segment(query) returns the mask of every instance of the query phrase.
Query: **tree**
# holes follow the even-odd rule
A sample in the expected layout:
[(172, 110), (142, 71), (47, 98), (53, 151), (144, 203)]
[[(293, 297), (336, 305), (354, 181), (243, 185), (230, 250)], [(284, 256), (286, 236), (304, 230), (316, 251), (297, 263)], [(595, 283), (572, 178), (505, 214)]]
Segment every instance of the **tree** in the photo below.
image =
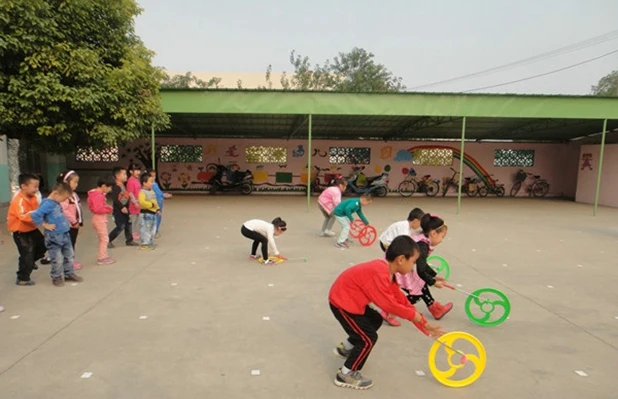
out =
[(29, 145), (51, 152), (70, 152), (77, 146), (108, 146), (120, 144), (141, 137), (153, 127), (160, 131), (169, 127), (169, 116), (163, 112), (159, 94), (159, 82), (164, 76), (163, 72), (151, 64), (153, 53), (146, 48), (134, 31), (134, 18), (142, 11), (134, 0), (118, 0), (111, 2), (107, 0), (3, 0), (0, 4), (0, 95), (0, 130), (10, 137), (28, 140)]
[(207, 81), (203, 81), (195, 76), (190, 72), (188, 72), (184, 75), (176, 75), (170, 76), (166, 73), (161, 82), (161, 87), (164, 88), (219, 88), (219, 85), (222, 79), (219, 77), (213, 77)]
[[(299, 55), (293, 50), (290, 55), (290, 62), (294, 69), (294, 73), (288, 79), (287, 72), (283, 73), (280, 82), (283, 90), (328, 90), (344, 92), (396, 92), (406, 90), (401, 77), (396, 76), (383, 65), (374, 61), (374, 54), (360, 48), (353, 48), (349, 53), (340, 52), (332, 61), (326, 60), (322, 65), (318, 64), (312, 65), (308, 57)], [(266, 82), (272, 87), (270, 77), (272, 68), (269, 64), (266, 74)]]
[(618, 96), (618, 70), (615, 70), (600, 79), (597, 85), (591, 87), (592, 94), (599, 96)]

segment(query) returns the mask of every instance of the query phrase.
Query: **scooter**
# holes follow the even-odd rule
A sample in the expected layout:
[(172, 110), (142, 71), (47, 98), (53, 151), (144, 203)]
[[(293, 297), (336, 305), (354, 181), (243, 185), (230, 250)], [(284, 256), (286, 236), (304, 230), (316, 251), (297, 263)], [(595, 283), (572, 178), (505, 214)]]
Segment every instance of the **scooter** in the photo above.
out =
[(321, 168), (318, 166), (313, 166), (316, 170), (316, 174), (311, 183), (310, 187), (311, 193), (321, 193), (327, 188), (334, 185), (336, 180), (342, 177), (341, 173), (329, 174), (325, 174), (323, 182), (320, 179), (320, 173), (324, 171), (325, 172), (330, 171), (330, 168)]
[[(224, 165), (216, 165), (217, 171), (213, 177), (208, 182), (210, 185), (210, 192), (213, 196), (217, 191), (239, 191), (244, 195), (249, 195), (253, 190), (253, 176), (250, 170), (242, 171), (234, 171), (230, 170)], [(226, 172), (226, 182), (223, 181), (223, 176)]]
[(370, 193), (380, 197), (385, 197), (388, 192), (388, 173), (382, 173), (381, 175), (370, 177), (366, 177), (362, 171), (365, 168), (364, 167), (354, 167), (352, 173), (348, 179), (348, 183), (344, 195), (349, 196), (353, 194), (359, 194)]

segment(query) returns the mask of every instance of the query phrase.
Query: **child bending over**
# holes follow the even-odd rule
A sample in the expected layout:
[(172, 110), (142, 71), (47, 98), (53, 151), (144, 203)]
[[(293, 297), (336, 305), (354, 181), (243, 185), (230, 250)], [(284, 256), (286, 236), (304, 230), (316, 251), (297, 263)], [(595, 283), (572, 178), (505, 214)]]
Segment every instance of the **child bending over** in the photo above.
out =
[(332, 237), (336, 234), (331, 231), (333, 225), (335, 221), (335, 216), (333, 213), (335, 207), (341, 203), (341, 197), (347, 186), (347, 181), (343, 179), (336, 179), (335, 185), (324, 190), (320, 195), (318, 199), (318, 206), (324, 217), (324, 220), (320, 234), (320, 237)]
[(339, 248), (349, 248), (350, 243), (348, 239), (350, 228), (350, 223), (354, 221), (353, 214), (356, 213), (361, 220), (367, 225), (369, 224), (362, 211), (362, 206), (369, 206), (372, 202), (372, 195), (369, 193), (365, 193), (359, 198), (354, 198), (345, 200), (335, 207), (333, 213), (336, 219), (341, 226), (342, 230), (335, 246)]
[(287, 223), (277, 216), (271, 223), (257, 219), (250, 220), (244, 223), (241, 228), (241, 234), (245, 237), (253, 240), (250, 257), (248, 258), (253, 259), (257, 258), (256, 252), (259, 245), (261, 244), (262, 259), (264, 260), (264, 264), (274, 264), (277, 262), (269, 259), (269, 249), (272, 250), (275, 257), (285, 260), (286, 258), (280, 255), (280, 254), (275, 243), (274, 237), (280, 235), (287, 230)]
[(377, 332), (382, 324), (382, 316), (368, 305), (372, 302), (387, 312), (412, 322), (424, 333), (437, 338), (444, 333), (439, 326), (427, 323), (424, 318), (404, 296), (395, 280), (396, 273), (406, 274), (413, 270), (416, 261), (420, 254), (418, 245), (408, 236), (399, 236), (392, 241), (386, 252), (386, 258), (359, 264), (346, 269), (334, 282), (329, 293), (329, 301), (331, 310), (349, 337), (335, 348), (335, 353), (346, 359), (343, 367), (338, 370), (334, 382), (337, 386), (358, 389), (368, 389), (374, 384), (371, 380), (363, 377), (360, 373), (378, 338)]

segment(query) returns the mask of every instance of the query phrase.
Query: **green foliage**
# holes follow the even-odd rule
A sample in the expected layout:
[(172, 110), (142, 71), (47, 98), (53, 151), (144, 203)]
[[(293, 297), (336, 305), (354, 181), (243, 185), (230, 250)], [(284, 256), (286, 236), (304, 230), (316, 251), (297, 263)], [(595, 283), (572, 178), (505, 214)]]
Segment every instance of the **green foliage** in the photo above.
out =
[(222, 79), (219, 77), (213, 77), (207, 81), (203, 81), (195, 76), (190, 72), (188, 72), (183, 75), (176, 75), (170, 76), (166, 73), (161, 81), (161, 87), (164, 88), (219, 88), (219, 85)]
[(600, 79), (597, 85), (591, 87), (592, 94), (599, 96), (618, 96), (618, 70), (615, 70)]
[[(340, 52), (332, 61), (326, 60), (322, 65), (318, 64), (312, 65), (308, 57), (299, 55), (293, 50), (290, 55), (290, 62), (294, 68), (294, 73), (288, 78), (287, 73), (283, 73), (280, 82), (283, 90), (328, 90), (344, 92), (398, 92), (406, 89), (401, 78), (396, 76), (383, 65), (374, 62), (374, 54), (360, 48), (353, 48), (349, 53)], [(266, 74), (267, 87), (261, 88), (272, 88), (272, 82), (270, 77), (272, 68), (269, 64)]]
[(75, 146), (91, 146), (95, 147), (115, 145), (142, 137), (154, 126), (158, 131), (169, 127), (169, 116), (163, 112), (159, 95), (159, 82), (165, 75), (151, 64), (153, 53), (146, 48), (134, 32), (133, 19), (142, 11), (134, 0), (1, 0), (0, 5), (0, 121), (0, 130), (9, 136), (26, 140), (35, 147), (52, 152), (65, 152), (74, 150)]

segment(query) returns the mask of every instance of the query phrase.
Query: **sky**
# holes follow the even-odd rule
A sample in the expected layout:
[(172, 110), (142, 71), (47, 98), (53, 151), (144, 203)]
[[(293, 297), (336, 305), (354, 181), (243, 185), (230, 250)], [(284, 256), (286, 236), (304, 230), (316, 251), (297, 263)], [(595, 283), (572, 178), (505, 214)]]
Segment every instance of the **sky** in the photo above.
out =
[[(613, 31), (618, 29), (618, 0), (447, 0), (438, 1), (422, 0), (314, 0), (310, 1), (272, 0), (223, 0), (219, 1), (189, 0), (137, 0), (144, 11), (136, 20), (136, 32), (150, 49), (156, 52), (154, 63), (170, 71), (217, 72), (264, 72), (269, 64), (277, 71), (290, 71), (289, 55), (291, 50), (308, 57), (314, 63), (321, 63), (356, 46), (376, 54), (374, 59), (402, 78), (408, 89), (423, 85), (480, 71), (547, 52)], [(591, 85), (596, 84), (601, 77), (618, 68), (618, 52), (597, 60), (556, 74), (476, 92), (555, 94), (589, 94)], [(584, 61), (618, 49), (618, 34), (616, 39), (533, 63), (487, 75), (424, 88), (418, 91), (460, 92), (537, 75)]]

